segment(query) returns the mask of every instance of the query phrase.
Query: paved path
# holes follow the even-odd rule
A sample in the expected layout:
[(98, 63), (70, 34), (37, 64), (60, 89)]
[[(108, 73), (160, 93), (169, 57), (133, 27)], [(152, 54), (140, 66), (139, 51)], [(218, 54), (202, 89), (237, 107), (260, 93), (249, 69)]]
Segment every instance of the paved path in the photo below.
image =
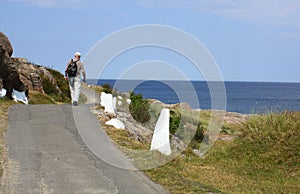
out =
[[(1, 193), (128, 193), (132, 194), (153, 193), (164, 193), (165, 191), (159, 186), (150, 181), (142, 172), (134, 170), (127, 170), (115, 167), (95, 156), (103, 156), (106, 161), (118, 162), (121, 166), (132, 167), (130, 162), (112, 143), (101, 128), (95, 116), (90, 113), (88, 106), (81, 106), (73, 108), (69, 105), (18, 105), (10, 107), (9, 118), (9, 125), (6, 137), (9, 158), (8, 167), (5, 171), (2, 180)], [(81, 136), (91, 137), (91, 133), (92, 135), (90, 142), (97, 141), (94, 145), (97, 149), (96, 153), (92, 153), (83, 141)], [(80, 118), (75, 122), (74, 118)], [(80, 131), (85, 133), (79, 135)]]

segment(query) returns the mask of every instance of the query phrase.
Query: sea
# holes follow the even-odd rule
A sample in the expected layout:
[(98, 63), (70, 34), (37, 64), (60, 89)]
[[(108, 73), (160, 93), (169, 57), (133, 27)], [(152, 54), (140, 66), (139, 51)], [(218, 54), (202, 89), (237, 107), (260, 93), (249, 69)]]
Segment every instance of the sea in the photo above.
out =
[(289, 83), (267, 82), (224, 82), (224, 83), (200, 81), (158, 81), (152, 80), (148, 81), (138, 80), (113, 80), (102, 79), (98, 80), (89, 80), (87, 83), (101, 85), (108, 84), (117, 91), (124, 92), (129, 92), (133, 91), (137, 94), (142, 94), (145, 99), (156, 99), (167, 104), (188, 103), (193, 109), (218, 109), (225, 110), (229, 112), (236, 112), (246, 114), (261, 114), (271, 112), (294, 111), (300, 111), (300, 83)]

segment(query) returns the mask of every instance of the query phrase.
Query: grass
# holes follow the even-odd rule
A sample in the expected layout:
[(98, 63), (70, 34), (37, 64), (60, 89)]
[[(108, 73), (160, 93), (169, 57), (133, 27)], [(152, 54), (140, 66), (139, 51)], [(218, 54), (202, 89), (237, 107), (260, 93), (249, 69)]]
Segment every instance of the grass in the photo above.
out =
[[(191, 147), (174, 159), (168, 163), (159, 167), (143, 171), (154, 181), (160, 184), (172, 193), (279, 193), (298, 193), (300, 190), (300, 112), (284, 112), (282, 113), (273, 113), (253, 116), (242, 125), (225, 125), (223, 133), (229, 130), (234, 138), (232, 141), (224, 141), (218, 140), (204, 158), (200, 158), (193, 154)], [(111, 127), (105, 127), (107, 134), (118, 144), (126, 147), (130, 149), (149, 149), (149, 145), (140, 142), (134, 139), (128, 131), (124, 130), (118, 130)], [(203, 123), (208, 124), (209, 112), (203, 112), (201, 118)]]
[(7, 130), (8, 122), (8, 110), (11, 105), (16, 103), (5, 97), (0, 99), (0, 177), (2, 177), (5, 164), (7, 161), (7, 157), (5, 145), (5, 135)]
[(39, 92), (35, 91), (30, 91), (29, 94), (29, 104), (55, 104), (56, 102), (52, 97), (46, 94), (43, 94)]

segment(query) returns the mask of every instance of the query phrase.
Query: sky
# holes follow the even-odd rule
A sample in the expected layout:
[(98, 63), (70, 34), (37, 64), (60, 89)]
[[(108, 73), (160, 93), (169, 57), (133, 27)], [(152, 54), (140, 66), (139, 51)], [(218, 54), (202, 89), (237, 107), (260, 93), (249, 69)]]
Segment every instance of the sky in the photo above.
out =
[[(152, 24), (172, 27), (188, 34), (198, 40), (207, 50), (215, 61), (222, 78), (226, 81), (255, 81), (278, 82), (300, 82), (300, 0), (181, 0), (58, 0), (4, 0), (1, 2), (0, 13), (1, 19), (0, 30), (8, 36), (14, 48), (13, 57), (23, 57), (34, 63), (54, 68), (63, 72), (66, 64), (76, 51), (80, 51), (84, 62), (89, 62), (87, 58), (88, 54), (100, 42), (115, 32), (135, 26)], [(158, 64), (169, 64), (184, 74), (187, 79), (194, 80), (202, 80), (206, 78), (204, 73), (195, 68), (194, 64), (185, 57), (169, 49), (152, 46), (147, 46), (140, 48), (130, 49), (116, 56), (106, 65), (105, 71), (100, 71), (95, 65), (85, 63), (88, 78), (99, 78), (99, 70), (102, 78), (116, 79), (137, 64), (151, 65), (148, 61), (158, 62)], [(105, 54), (99, 53), (100, 58)]]

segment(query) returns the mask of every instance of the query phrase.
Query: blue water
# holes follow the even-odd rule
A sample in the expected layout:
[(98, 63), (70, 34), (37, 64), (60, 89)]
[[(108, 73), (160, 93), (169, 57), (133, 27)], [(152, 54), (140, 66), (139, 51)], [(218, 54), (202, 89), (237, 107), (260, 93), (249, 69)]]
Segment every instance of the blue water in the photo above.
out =
[[(281, 83), (259, 82), (225, 82), (226, 100), (221, 94), (219, 95), (217, 89), (217, 95), (214, 96), (217, 109), (226, 109), (226, 111), (244, 113), (248, 114), (257, 113), (275, 112), (288, 110), (291, 111), (300, 111), (300, 83)], [(144, 98), (156, 99), (168, 104), (172, 104), (180, 102), (186, 102), (193, 108), (208, 109), (212, 109), (212, 97), (208, 85), (205, 81), (194, 81), (190, 82), (182, 81), (170, 81), (166, 82), (154, 81), (136, 81), (124, 80), (120, 81), (112, 80), (98, 80), (98, 86), (107, 83), (119, 91), (124, 92), (134, 91), (136, 93), (142, 94)], [(221, 102), (226, 102), (226, 108)]]

